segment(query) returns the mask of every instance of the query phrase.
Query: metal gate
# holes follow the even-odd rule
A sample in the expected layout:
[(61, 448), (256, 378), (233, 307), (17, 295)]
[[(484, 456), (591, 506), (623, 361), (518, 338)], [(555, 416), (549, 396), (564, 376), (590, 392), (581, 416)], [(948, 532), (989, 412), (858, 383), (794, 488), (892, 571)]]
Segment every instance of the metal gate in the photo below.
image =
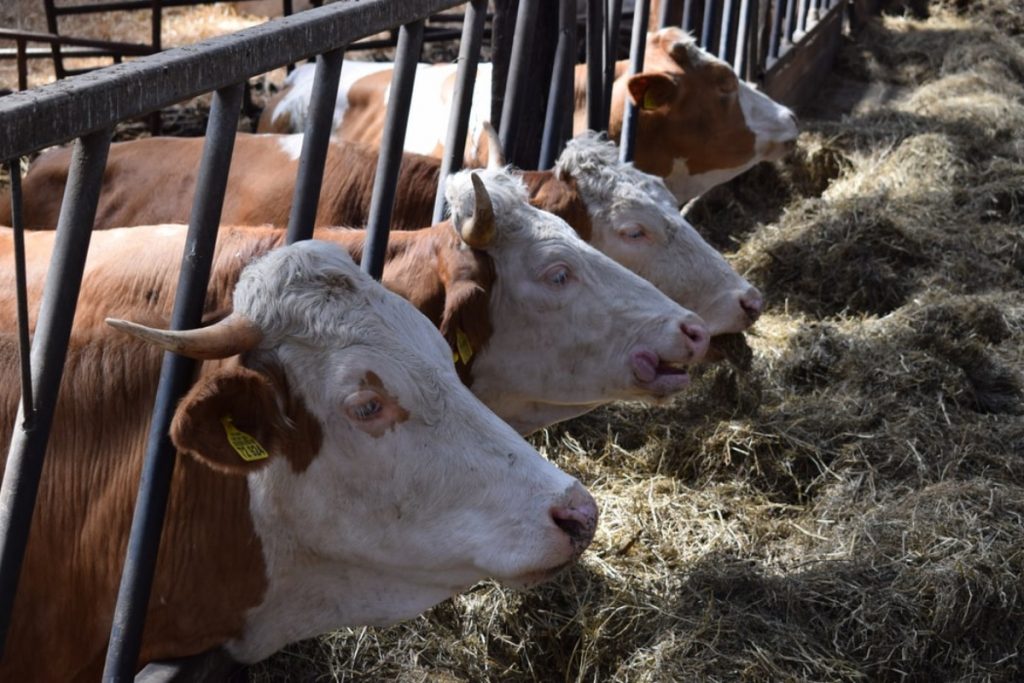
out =
[[(287, 232), (288, 244), (312, 236), (344, 50), (357, 39), (399, 26), (395, 70), (371, 204), (362, 268), (379, 280), (381, 276), (416, 67), (421, 51), (425, 17), (462, 3), (457, 0), (369, 0), (357, 3), (339, 2), (185, 48), (175, 49), (0, 99), (0, 157), (10, 168), (22, 363), (22, 403), (16, 420), (0, 494), (0, 650), (7, 633), (61, 379), (113, 125), (206, 92), (214, 95), (171, 323), (173, 329), (190, 329), (200, 323), (245, 81), (252, 76), (315, 56), (316, 73)], [(811, 59), (799, 46), (841, 20), (843, 3), (833, 0), (665, 2), (661, 5), (661, 24), (672, 22), (671, 12), (679, 10), (682, 25), (700, 35), (700, 41), (746, 76), (770, 89), (794, 80), (779, 74)], [(175, 456), (167, 434), (175, 404), (188, 389), (194, 361), (167, 352), (164, 358), (103, 678), (131, 679), (137, 660)], [(559, 2), (553, 66), (539, 74), (529, 61), (541, 0), (519, 0), (498, 134), (512, 162), (524, 143), (539, 151), (539, 167), (550, 168), (571, 133), (573, 72), (577, 49), (576, 0)], [(30, 354), (20, 204), (20, 156), (74, 139), (74, 149), (47, 279)], [(588, 125), (606, 130), (622, 0), (587, 0)], [(486, 0), (466, 2), (455, 91), (441, 178), (459, 169), (466, 140), (469, 110), (487, 8)], [(631, 71), (641, 70), (650, 4), (642, 0), (633, 13)], [(629, 108), (624, 126), (622, 156), (631, 160), (636, 111)], [(539, 82), (546, 91), (546, 108), (526, 107), (526, 93)], [(519, 134), (528, 116), (539, 116), (544, 125), (539, 139)], [(435, 216), (443, 215), (443, 193), (439, 187)]]

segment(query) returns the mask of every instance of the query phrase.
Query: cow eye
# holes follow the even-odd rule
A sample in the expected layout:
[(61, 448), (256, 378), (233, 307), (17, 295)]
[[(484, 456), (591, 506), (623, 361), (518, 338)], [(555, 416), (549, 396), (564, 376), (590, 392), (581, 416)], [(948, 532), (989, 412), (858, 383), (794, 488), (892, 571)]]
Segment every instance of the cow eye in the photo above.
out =
[(549, 269), (545, 274), (545, 280), (551, 285), (559, 287), (564, 286), (570, 280), (571, 274), (568, 267), (564, 265), (559, 265)]
[(371, 400), (354, 407), (353, 412), (357, 419), (364, 420), (370, 419), (380, 413), (382, 409), (381, 403), (375, 399), (371, 399)]
[(383, 406), (379, 398), (375, 392), (369, 391), (361, 391), (350, 397), (345, 403), (345, 412), (353, 419), (359, 421), (367, 421), (376, 418), (383, 411)]
[(635, 227), (624, 229), (619, 233), (622, 238), (628, 241), (638, 241), (647, 238), (647, 234), (644, 228), (640, 226), (635, 226)]

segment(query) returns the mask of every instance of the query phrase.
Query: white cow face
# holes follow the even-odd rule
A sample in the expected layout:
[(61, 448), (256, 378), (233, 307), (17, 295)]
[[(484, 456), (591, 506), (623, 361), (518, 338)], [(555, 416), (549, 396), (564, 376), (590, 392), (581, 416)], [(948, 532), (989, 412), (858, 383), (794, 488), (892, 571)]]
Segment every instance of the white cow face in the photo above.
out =
[[(494, 206), (496, 225), (492, 241), (482, 247), (493, 259), (496, 279), (491, 292), (490, 311), (493, 335), (474, 361), (472, 390), (522, 434), (618, 399), (662, 399), (682, 390), (689, 381), (685, 366), (700, 361), (708, 346), (708, 331), (699, 317), (669, 300), (651, 285), (583, 242), (563, 220), (528, 206), (522, 182), (503, 171), (481, 172)], [(447, 186), (454, 224), (464, 234), (466, 217), (472, 214), (475, 199), (467, 173), (450, 178)]]
[[(191, 421), (178, 420), (172, 434), (178, 447), (229, 471), (248, 471), (253, 522), (263, 547), (268, 577), (267, 596), (248, 616), (245, 634), (228, 648), (239, 661), (256, 661), (291, 641), (345, 625), (384, 624), (410, 617), (488, 576), (519, 587), (545, 580), (576, 559), (594, 536), (597, 506), (579, 482), (549, 463), (473, 396), (457, 377), (448, 347), (433, 325), (410, 305), (361, 273), (344, 251), (334, 245), (309, 241), (277, 250), (245, 269), (234, 294), (234, 316), (252, 322), (256, 346), (244, 356), (244, 367), (220, 372), (216, 389), (197, 387), (183, 403)], [(271, 457), (244, 464), (232, 452), (219, 462), (202, 441), (202, 417), (220, 418), (228, 413), (239, 429), (259, 438)], [(225, 398), (233, 382), (243, 382), (235, 397)]]
[(631, 165), (619, 161), (617, 146), (592, 134), (584, 134), (571, 141), (557, 163), (557, 173), (573, 179), (588, 208), (592, 224), (591, 245), (650, 282), (676, 302), (698, 314), (705, 322), (712, 335), (740, 332), (749, 327), (761, 313), (763, 306), (762, 294), (734, 270), (716, 249), (709, 245), (675, 208), (675, 200), (661, 179), (639, 171)]

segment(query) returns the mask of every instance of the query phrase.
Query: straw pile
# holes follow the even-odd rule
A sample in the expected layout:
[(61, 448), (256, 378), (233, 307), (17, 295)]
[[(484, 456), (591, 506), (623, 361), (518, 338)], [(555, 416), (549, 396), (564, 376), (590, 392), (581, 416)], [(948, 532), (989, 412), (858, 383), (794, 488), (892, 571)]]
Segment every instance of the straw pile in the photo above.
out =
[(581, 564), (551, 584), (525, 594), (484, 584), (407, 624), (388, 629), (352, 629), (290, 648), (257, 668), (254, 680), (305, 679), (430, 681), (951, 680), (1019, 681), (1024, 675), (1024, 241), (1024, 47), (1013, 22), (988, 22), (1012, 14), (1014, 2), (932, 4), (928, 20), (886, 17), (843, 48), (837, 75), (844, 83), (881, 84), (901, 96), (858, 106), (856, 114), (806, 121), (797, 153), (783, 163), (759, 168), (691, 208), (691, 217), (770, 298), (770, 308), (745, 340), (734, 340), (734, 362), (705, 369), (688, 396), (667, 407), (614, 406), (542, 433), (534, 441), (549, 457), (587, 483), (603, 508), (599, 536)]

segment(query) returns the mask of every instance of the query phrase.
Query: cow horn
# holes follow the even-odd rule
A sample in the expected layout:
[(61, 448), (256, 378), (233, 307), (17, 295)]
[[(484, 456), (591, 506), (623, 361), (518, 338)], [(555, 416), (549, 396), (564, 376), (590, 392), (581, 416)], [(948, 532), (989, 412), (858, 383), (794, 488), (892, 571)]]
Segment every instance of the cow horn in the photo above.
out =
[(206, 360), (227, 358), (255, 348), (262, 339), (263, 333), (251, 320), (238, 313), (234, 313), (215, 324), (208, 327), (189, 330), (160, 330), (124, 320), (107, 318), (106, 322), (112, 327), (144, 341), (162, 348), (191, 358)]
[(463, 241), (471, 247), (477, 249), (485, 249), (492, 243), (496, 232), (494, 211), (492, 202), (483, 182), (477, 173), (471, 173), (471, 180), (473, 184), (475, 196), (475, 205), (473, 215), (466, 219), (461, 228), (460, 233)]
[(487, 169), (499, 169), (505, 166), (507, 161), (497, 132), (489, 121), (484, 121), (482, 125), (487, 136), (488, 142), (488, 158)]

